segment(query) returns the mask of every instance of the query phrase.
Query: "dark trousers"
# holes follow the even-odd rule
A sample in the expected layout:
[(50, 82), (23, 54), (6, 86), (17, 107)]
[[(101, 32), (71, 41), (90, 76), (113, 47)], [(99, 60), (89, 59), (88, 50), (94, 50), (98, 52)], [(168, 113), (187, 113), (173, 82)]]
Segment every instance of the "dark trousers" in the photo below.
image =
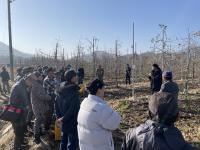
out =
[(85, 79), (81, 76), (79, 76), (78, 79), (78, 84), (83, 84), (83, 79)]
[(54, 111), (54, 104), (55, 98), (53, 99), (52, 97), (52, 100), (48, 102), (48, 105), (49, 109), (45, 114), (45, 120), (44, 125), (46, 130), (49, 130), (52, 122)]
[(130, 86), (131, 82), (130, 76), (126, 75), (126, 84), (129, 84)]
[(6, 94), (6, 92), (10, 93), (10, 91), (9, 82), (7, 81), (2, 81), (3, 85), (3, 90)]
[(14, 149), (20, 149), (22, 144), (24, 140), (25, 133), (26, 127), (26, 119), (24, 116), (20, 121), (16, 122), (12, 122), (11, 121), (14, 132), (15, 135), (14, 140)]
[(75, 131), (63, 132), (62, 133), (61, 143), (60, 146), (60, 150), (77, 150), (78, 146), (78, 134), (76, 129)]

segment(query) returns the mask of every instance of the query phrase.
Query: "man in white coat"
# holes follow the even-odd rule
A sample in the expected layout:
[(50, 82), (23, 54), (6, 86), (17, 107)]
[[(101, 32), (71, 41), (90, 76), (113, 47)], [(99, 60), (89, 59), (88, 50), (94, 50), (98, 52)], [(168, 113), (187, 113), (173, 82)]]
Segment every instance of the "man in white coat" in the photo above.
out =
[(107, 104), (104, 99), (104, 83), (98, 79), (95, 79), (89, 83), (87, 87), (87, 88), (89, 92), (90, 93), (88, 97), (84, 99), (80, 107), (80, 110), (78, 116), (78, 130), (79, 142), (80, 150), (114, 150), (114, 144), (112, 136), (112, 131), (117, 129), (119, 126), (121, 119), (120, 115), (116, 112), (108, 105)]

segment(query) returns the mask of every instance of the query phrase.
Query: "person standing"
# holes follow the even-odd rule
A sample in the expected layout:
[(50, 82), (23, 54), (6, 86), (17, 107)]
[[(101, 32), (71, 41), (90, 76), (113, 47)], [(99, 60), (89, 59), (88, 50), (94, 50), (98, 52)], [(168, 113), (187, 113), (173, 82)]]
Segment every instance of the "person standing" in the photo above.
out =
[(177, 84), (178, 83), (173, 82), (173, 75), (171, 71), (167, 71), (163, 72), (163, 76), (162, 74), (164, 82), (161, 86), (160, 92), (166, 92), (174, 94), (176, 97), (177, 99), (178, 97), (179, 88)]
[(1, 79), (2, 77), (3, 90), (6, 95), (7, 92), (10, 93), (9, 81), (10, 79), (9, 73), (7, 71), (5, 66), (2, 67), (2, 72), (0, 74)]
[(104, 70), (101, 66), (100, 64), (96, 71), (96, 76), (99, 80), (103, 82), (104, 74)]
[(85, 75), (84, 70), (85, 69), (81, 67), (77, 69), (79, 70), (77, 72), (78, 80), (78, 85), (83, 84), (84, 77)]
[(55, 87), (54, 72), (53, 67), (52, 69), (51, 67), (47, 69), (47, 75), (43, 82), (43, 86), (46, 92), (51, 98), (51, 100), (47, 102), (47, 105), (49, 108), (48, 112), (47, 110), (45, 117), (46, 115), (45, 120), (45, 129), (47, 132), (50, 128), (52, 121), (52, 119), (54, 111), (55, 95), (56, 97), (55, 92)]
[(14, 148), (15, 150), (19, 150), (22, 149), (22, 148), (24, 141), (25, 132), (27, 127), (26, 124), (27, 115), (29, 108), (30, 104), (29, 103), (29, 97), (27, 89), (28, 87), (31, 88), (32, 84), (32, 79), (31, 74), (24, 79), (22, 79), (17, 82), (12, 86), (11, 93), (9, 100), (9, 104), (18, 108), (21, 108), (23, 111), (23, 113), (20, 119), (21, 120), (15, 121), (17, 122), (12, 121), (11, 123), (14, 130), (15, 137), (14, 138)]
[(152, 94), (156, 92), (159, 92), (162, 84), (162, 72), (160, 68), (157, 64), (153, 64), (152, 66), (152, 70), (149, 76), (150, 84), (150, 86)]
[(101, 80), (97, 79), (93, 79), (87, 86), (87, 88), (89, 92), (90, 93), (88, 97), (84, 99), (81, 105), (80, 110), (78, 114), (78, 133), (80, 150), (114, 150), (114, 144), (112, 136), (112, 131), (116, 130), (119, 126), (121, 118), (119, 114), (116, 112), (105, 102), (104, 97), (104, 90), (105, 92), (104, 84)]
[(129, 84), (130, 86), (131, 82), (131, 66), (130, 68), (129, 64), (127, 64), (126, 71), (126, 85)]
[(33, 74), (37, 77), (37, 80), (34, 80), (33, 85), (32, 83), (31, 94), (31, 99), (32, 109), (35, 117), (34, 124), (34, 141), (37, 145), (38, 144), (41, 142), (40, 135), (41, 137), (41, 126), (43, 122), (44, 124), (45, 118), (45, 112), (49, 110), (48, 106), (45, 104), (52, 99), (51, 98), (48, 94), (46, 94), (42, 84), (43, 79), (42, 75), (38, 72), (34, 72)]
[(66, 81), (62, 83), (58, 92), (58, 96), (56, 98), (56, 112), (57, 120), (56, 122), (58, 126), (61, 126), (62, 130), (62, 135), (60, 147), (60, 150), (76, 150), (78, 147), (78, 142), (77, 123), (77, 118), (80, 107), (79, 90), (80, 89), (76, 83), (77, 81), (76, 75), (77, 76), (76, 72), (74, 70), (70, 70), (65, 73), (65, 79)]

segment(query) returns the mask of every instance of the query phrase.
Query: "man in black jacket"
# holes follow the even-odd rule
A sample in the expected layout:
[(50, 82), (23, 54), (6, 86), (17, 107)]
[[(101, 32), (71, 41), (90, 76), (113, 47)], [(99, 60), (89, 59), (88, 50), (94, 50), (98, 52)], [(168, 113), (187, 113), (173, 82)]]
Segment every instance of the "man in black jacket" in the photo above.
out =
[(156, 92), (159, 92), (162, 84), (162, 72), (160, 68), (157, 64), (153, 64), (152, 66), (153, 70), (151, 72), (149, 76), (150, 84), (150, 86), (152, 94)]
[(60, 88), (58, 92), (58, 96), (56, 98), (56, 106), (57, 124), (60, 126), (62, 126), (62, 137), (61, 141), (60, 150), (76, 150), (78, 146), (78, 142), (77, 123), (77, 118), (80, 107), (79, 92), (79, 88), (77, 84), (76, 86), (76, 72), (73, 70), (69, 70), (69, 71), (65, 73), (66, 82), (61, 83), (61, 84)]
[(30, 75), (23, 79), (23, 78), (14, 84), (11, 90), (11, 93), (9, 101), (10, 105), (12, 105), (23, 110), (23, 113), (21, 119), (16, 122), (11, 122), (13, 127), (15, 136), (14, 141), (14, 149), (17, 150), (21, 149), (24, 141), (25, 132), (27, 127), (26, 126), (26, 122), (28, 110), (29, 110), (30, 102), (28, 93), (27, 88), (30, 88), (32, 85), (32, 76)]
[(7, 71), (5, 66), (2, 67), (2, 72), (0, 74), (1, 79), (2, 77), (3, 90), (6, 95), (7, 92), (10, 93), (9, 81), (10, 79), (9, 73)]
[(158, 92), (153, 95), (150, 99), (149, 104), (149, 115), (151, 119), (152, 120), (147, 120), (143, 125), (142, 123), (139, 127), (132, 129), (130, 129), (126, 134), (126, 136), (122, 145), (122, 150), (193, 150), (193, 149), (184, 139), (181, 133), (178, 128), (177, 129), (174, 125), (178, 117), (179, 112), (177, 98), (173, 94), (164, 92)]
[(130, 68), (129, 64), (127, 64), (126, 71), (126, 85), (129, 84), (130, 86), (131, 82), (131, 66)]
[(78, 80), (78, 84), (83, 84), (84, 76), (85, 76), (84, 72), (84, 68), (80, 67), (80, 69), (79, 67), (77, 72)]

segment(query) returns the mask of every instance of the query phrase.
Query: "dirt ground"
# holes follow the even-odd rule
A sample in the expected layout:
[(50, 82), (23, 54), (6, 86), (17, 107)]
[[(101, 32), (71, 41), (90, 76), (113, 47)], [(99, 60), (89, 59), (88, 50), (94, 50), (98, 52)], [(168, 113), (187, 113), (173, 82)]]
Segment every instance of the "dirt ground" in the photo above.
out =
[[(132, 93), (132, 87), (121, 84), (117, 89), (115, 85), (108, 86), (107, 88), (106, 97), (110, 105), (122, 115), (122, 121), (120, 126), (120, 130), (116, 131), (115, 134), (117, 137), (116, 142), (121, 143), (121, 138), (126, 131), (130, 128), (135, 127), (147, 120), (148, 116), (148, 100), (150, 96), (149, 83), (139, 83), (135, 85), (135, 98), (131, 97)], [(200, 149), (200, 85), (196, 82), (189, 84), (189, 93), (188, 100), (185, 100), (185, 94), (183, 93), (184, 89), (183, 82), (178, 81), (180, 88), (179, 100), (180, 114), (179, 120), (177, 121), (176, 126), (182, 131), (183, 135), (187, 141), (193, 145), (198, 149)]]
[[(113, 134), (116, 145), (116, 149), (120, 149), (120, 145), (123, 138), (125, 132), (130, 128), (135, 127), (147, 120), (148, 116), (148, 101), (150, 94), (149, 83), (137, 83), (135, 86), (135, 98), (132, 97), (132, 86), (127, 86), (123, 84), (119, 84), (119, 86), (117, 89), (113, 82), (107, 82), (108, 86), (106, 88), (106, 99), (111, 106), (112, 107), (121, 114), (122, 118), (122, 123), (121, 121), (120, 129), (115, 131)], [(179, 104), (180, 110), (180, 116), (176, 126), (182, 131), (183, 135), (188, 142), (192, 144), (200, 150), (200, 89), (200, 85), (198, 81), (194, 81), (194, 83), (189, 83), (189, 93), (188, 100), (184, 100), (185, 98), (184, 93), (183, 82), (177, 81), (180, 86)], [(0, 150), (5, 150), (3, 149), (9, 150), (13, 142), (13, 133), (11, 129), (8, 129), (10, 123), (0, 122)], [(29, 140), (29, 149), (34, 150), (36, 149), (41, 150), (45, 150), (48, 148), (43, 145), (36, 146), (33, 142), (33, 138), (31, 137), (27, 140)], [(0, 104), (7, 99), (4, 96), (4, 99), (0, 98)], [(3, 135), (1, 134), (6, 131), (5, 130), (9, 130)], [(53, 149), (58, 149), (54, 147)]]

